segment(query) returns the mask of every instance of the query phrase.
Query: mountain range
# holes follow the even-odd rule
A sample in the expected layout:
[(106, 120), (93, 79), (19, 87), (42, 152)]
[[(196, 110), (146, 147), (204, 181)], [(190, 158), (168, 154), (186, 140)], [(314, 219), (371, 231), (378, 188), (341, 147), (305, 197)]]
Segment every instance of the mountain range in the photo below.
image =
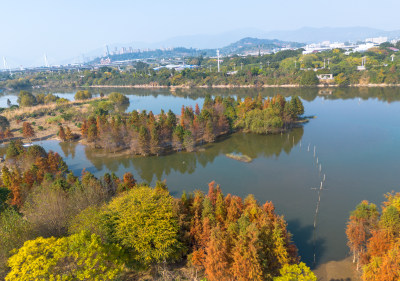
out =
[[(307, 43), (315, 43), (324, 41), (339, 42), (347, 42), (345, 41), (355, 42), (367, 39), (365, 38), (384, 36), (390, 39), (400, 38), (400, 30), (388, 31), (366, 27), (324, 27), (320, 28), (310, 27), (305, 27), (295, 30), (286, 30), (266, 31), (256, 28), (246, 28), (215, 34), (200, 34), (174, 37), (163, 41), (155, 42), (138, 42), (108, 44), (110, 51), (118, 47), (131, 47), (135, 49), (143, 49), (148, 48), (153, 49), (173, 47), (179, 47), (199, 49), (213, 49), (220, 48), (221, 50), (228, 47), (235, 42), (247, 37), (267, 39), (273, 41)], [(104, 46), (85, 54), (86, 57), (92, 58), (102, 56), (105, 50)], [(82, 60), (80, 56), (78, 60)]]

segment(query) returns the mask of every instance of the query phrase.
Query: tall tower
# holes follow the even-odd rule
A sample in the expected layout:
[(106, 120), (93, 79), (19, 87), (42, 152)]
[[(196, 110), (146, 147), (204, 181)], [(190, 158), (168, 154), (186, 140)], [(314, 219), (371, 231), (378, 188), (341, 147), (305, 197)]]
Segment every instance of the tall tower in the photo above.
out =
[(8, 70), (11, 76), (12, 74), (11, 69), (7, 63), (6, 59), (7, 58), (3, 57), (3, 63), (5, 72), (8, 68)]
[(218, 72), (220, 72), (220, 53), (218, 49), (217, 52), (217, 60), (218, 68)]
[(48, 69), (49, 65), (46, 53), (44, 55), (45, 68), (46, 66)]
[(109, 57), (110, 54), (108, 45), (105, 45), (105, 57)]

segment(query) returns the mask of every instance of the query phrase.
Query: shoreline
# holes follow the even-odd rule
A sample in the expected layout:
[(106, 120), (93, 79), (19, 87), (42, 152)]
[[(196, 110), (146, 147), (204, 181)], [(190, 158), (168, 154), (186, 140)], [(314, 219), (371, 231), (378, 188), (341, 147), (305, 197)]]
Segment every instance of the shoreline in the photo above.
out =
[(299, 88), (377, 88), (396, 87), (400, 87), (400, 84), (351, 84), (343, 87), (333, 84), (322, 84), (311, 86), (304, 86), (297, 84), (270, 85), (264, 85), (260, 86), (254, 85), (214, 85), (210, 86), (204, 85), (196, 85), (192, 86), (184, 85), (173, 86), (159, 85), (142, 84), (138, 85), (101, 85), (81, 86), (77, 88), (126, 88), (149, 89), (170, 89), (172, 92), (176, 89), (189, 89), (193, 88), (214, 89), (223, 88), (221, 89), (238, 88)]
[(347, 257), (341, 260), (334, 260), (328, 261), (319, 265), (314, 269), (312, 270), (317, 277), (318, 281), (344, 280), (361, 281), (360, 273), (356, 271), (355, 264), (353, 264), (351, 257)]

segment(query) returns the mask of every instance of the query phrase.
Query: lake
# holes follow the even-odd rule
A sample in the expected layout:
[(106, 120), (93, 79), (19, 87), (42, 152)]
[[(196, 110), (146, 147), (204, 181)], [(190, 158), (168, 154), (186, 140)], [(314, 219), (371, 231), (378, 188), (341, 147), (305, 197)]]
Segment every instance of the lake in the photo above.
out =
[[(170, 91), (166, 89), (153, 90), (125, 89), (92, 90), (96, 94), (118, 91), (128, 95), (130, 102), (128, 111), (139, 109), (151, 110), (156, 114), (160, 112), (161, 108), (179, 113), (182, 105), (202, 105), (205, 94), (228, 96), (272, 96), (279, 93), (285, 96), (298, 95), (302, 98), (307, 116), (315, 116), (309, 123), (286, 134), (264, 136), (238, 133), (212, 144), (205, 146), (200, 151), (192, 153), (183, 152), (159, 157), (135, 157), (119, 156), (97, 157), (97, 152), (80, 144), (63, 143), (48, 141), (38, 142), (47, 150), (56, 151), (62, 155), (73, 172), (78, 176), (84, 168), (99, 177), (105, 172), (115, 172), (119, 177), (129, 170), (138, 181), (145, 181), (153, 184), (158, 180), (165, 180), (172, 195), (179, 196), (185, 190), (189, 192), (198, 189), (208, 191), (207, 184), (213, 180), (220, 184), (224, 194), (230, 193), (241, 196), (253, 193), (260, 202), (273, 201), (278, 213), (284, 216), (303, 261), (312, 267), (315, 255), (316, 264), (345, 258), (349, 251), (346, 245), (345, 228), (350, 211), (364, 199), (379, 205), (384, 199), (383, 194), (398, 189), (400, 181), (400, 89), (396, 88), (344, 89), (194, 89)], [(253, 160), (248, 164), (227, 157), (228, 152), (249, 155)], [(14, 92), (3, 92), (0, 98), (0, 106), (6, 106), (8, 97), (14, 104), (17, 100)], [(73, 99), (74, 90), (49, 90), (65, 98)], [(320, 185), (325, 176), (315, 230), (314, 223)]]

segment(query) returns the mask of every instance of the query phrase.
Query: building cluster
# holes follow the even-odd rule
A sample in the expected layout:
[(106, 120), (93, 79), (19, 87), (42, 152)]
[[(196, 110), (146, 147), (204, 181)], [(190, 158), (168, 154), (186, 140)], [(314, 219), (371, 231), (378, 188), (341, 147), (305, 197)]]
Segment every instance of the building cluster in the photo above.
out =
[(113, 51), (110, 51), (107, 45), (104, 52), (104, 57), (106, 57), (112, 55), (120, 55), (134, 53), (147, 52), (159, 50), (164, 51), (169, 51), (173, 49), (172, 47), (168, 48), (151, 49), (149, 48), (139, 49), (135, 49), (132, 47), (119, 47), (121, 48), (116, 47), (115, 46)]
[[(346, 42), (336, 42), (332, 43), (329, 41), (325, 41), (318, 43), (314, 43), (306, 45), (304, 49), (303, 54), (307, 54), (316, 53), (324, 51), (327, 51), (335, 49), (342, 49), (346, 50), (347, 55), (352, 52), (364, 52), (371, 48), (376, 47), (383, 43), (388, 42), (388, 37), (376, 37), (374, 38), (368, 38), (361, 42), (354, 43)], [(395, 43), (399, 40), (393, 40), (389, 43)], [(399, 50), (393, 48), (393, 51)]]

